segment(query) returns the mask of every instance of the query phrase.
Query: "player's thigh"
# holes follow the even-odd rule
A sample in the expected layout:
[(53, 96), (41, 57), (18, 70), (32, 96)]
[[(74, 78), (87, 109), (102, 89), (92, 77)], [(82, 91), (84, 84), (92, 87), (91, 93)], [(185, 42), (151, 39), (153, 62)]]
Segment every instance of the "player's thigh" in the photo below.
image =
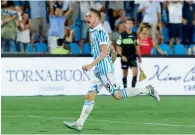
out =
[(121, 69), (128, 69), (129, 65), (128, 62), (125, 62), (121, 60)]
[(120, 87), (116, 81), (116, 79), (113, 73), (110, 73), (106, 75), (102, 75), (101, 74), (100, 79), (103, 85), (110, 94), (114, 96), (116, 94), (114, 93), (120, 90)]
[(92, 93), (96, 92), (94, 93), (99, 94), (102, 89), (103, 85), (101, 81), (98, 77), (95, 76), (92, 78), (90, 90), (89, 89), (88, 94), (94, 92)]

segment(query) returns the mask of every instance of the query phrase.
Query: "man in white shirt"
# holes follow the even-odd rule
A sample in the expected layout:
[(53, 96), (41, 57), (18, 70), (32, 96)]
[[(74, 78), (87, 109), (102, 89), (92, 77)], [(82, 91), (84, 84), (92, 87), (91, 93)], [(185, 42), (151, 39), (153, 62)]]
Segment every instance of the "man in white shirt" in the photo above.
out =
[(176, 38), (176, 44), (180, 44), (180, 36), (182, 33), (182, 13), (183, 3), (178, 1), (172, 1), (170, 2), (169, 0), (168, 5), (167, 9), (168, 7), (169, 18), (169, 31), (170, 43), (169, 41), (170, 47), (173, 47), (173, 43), (175, 38)]
[(145, 1), (141, 3), (139, 7), (138, 12), (142, 12), (143, 14), (143, 22), (146, 23), (150, 24), (151, 28), (151, 31), (152, 37), (155, 42), (157, 41), (156, 38), (155, 31), (156, 33), (156, 27), (158, 22), (161, 23), (161, 11), (160, 2), (158, 1), (148, 0), (150, 1)]
[(101, 22), (102, 26), (108, 34), (111, 41), (111, 36), (112, 32), (109, 22), (105, 20), (105, 8), (103, 8), (100, 10), (101, 14)]

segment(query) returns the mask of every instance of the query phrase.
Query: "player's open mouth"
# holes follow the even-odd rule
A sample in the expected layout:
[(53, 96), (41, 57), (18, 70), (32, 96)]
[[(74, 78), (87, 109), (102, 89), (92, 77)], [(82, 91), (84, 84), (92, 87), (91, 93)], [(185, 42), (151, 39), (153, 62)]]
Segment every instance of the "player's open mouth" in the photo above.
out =
[(89, 20), (87, 23), (90, 24)]

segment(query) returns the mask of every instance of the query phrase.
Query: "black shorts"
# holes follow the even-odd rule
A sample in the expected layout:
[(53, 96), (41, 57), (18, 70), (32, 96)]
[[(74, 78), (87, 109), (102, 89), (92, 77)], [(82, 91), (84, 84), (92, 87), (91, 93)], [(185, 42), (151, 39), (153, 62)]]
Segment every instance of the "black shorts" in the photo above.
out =
[(169, 23), (169, 34), (170, 38), (180, 37), (180, 36), (182, 32), (182, 24), (179, 24)]
[(135, 67), (137, 67), (137, 63), (136, 59), (128, 59), (128, 62), (123, 62), (121, 58), (121, 68), (124, 69), (128, 69), (130, 66), (130, 68)]

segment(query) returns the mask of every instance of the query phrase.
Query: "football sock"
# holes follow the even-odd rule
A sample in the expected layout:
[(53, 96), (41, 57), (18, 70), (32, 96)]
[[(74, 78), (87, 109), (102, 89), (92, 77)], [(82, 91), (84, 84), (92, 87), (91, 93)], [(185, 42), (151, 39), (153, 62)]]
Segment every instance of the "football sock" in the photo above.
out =
[(137, 76), (133, 76), (132, 81), (132, 87), (135, 87), (136, 85), (137, 80)]
[(80, 125), (84, 125), (84, 123), (86, 120), (88, 116), (92, 110), (94, 106), (95, 102), (94, 101), (90, 101), (86, 100), (85, 101), (80, 117), (77, 121), (78, 124)]
[(127, 77), (125, 77), (122, 79), (124, 88), (128, 87), (127, 86)]
[(121, 91), (122, 97), (123, 99), (129, 97), (136, 96), (142, 94), (147, 94), (148, 95), (149, 94), (149, 90), (146, 88), (125, 88), (127, 89), (122, 89)]

